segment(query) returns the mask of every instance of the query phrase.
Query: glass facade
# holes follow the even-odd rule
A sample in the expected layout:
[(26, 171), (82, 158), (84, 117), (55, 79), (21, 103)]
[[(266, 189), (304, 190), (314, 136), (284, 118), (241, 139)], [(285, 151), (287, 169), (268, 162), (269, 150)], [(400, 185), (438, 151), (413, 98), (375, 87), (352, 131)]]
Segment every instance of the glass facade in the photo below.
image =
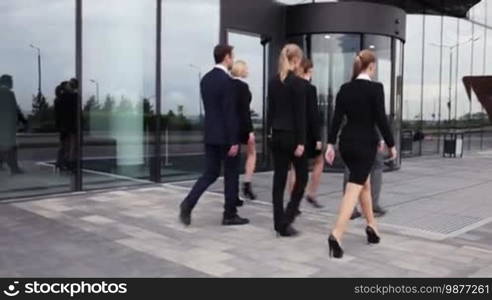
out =
[(492, 1), (484, 0), (477, 4), (469, 11), (467, 19), (429, 15), (407, 15), (407, 34), (405, 46), (404, 88), (403, 99), (403, 129), (404, 135), (412, 136), (413, 144), (410, 151), (406, 151), (405, 155), (410, 156), (441, 153), (443, 145), (443, 134), (452, 131), (456, 131), (465, 133), (464, 151), (480, 151), (492, 147), (492, 130), (487, 116), (473, 94), (470, 102), (462, 81), (463, 76), (478, 75), (490, 75), (491, 69), (488, 56), (492, 48), (489, 25), (492, 12)]
[[(201, 172), (204, 163), (202, 142), (203, 114), (198, 82), (213, 65), (212, 48), (218, 43), (221, 30), (227, 32), (228, 42), (236, 47), (236, 57), (248, 62), (250, 73), (248, 81), (253, 94), (252, 108), (260, 163), (267, 161), (265, 138), (263, 134), (266, 72), (277, 62), (268, 60), (269, 48), (261, 36), (221, 27), (221, 0), (52, 0), (43, 2), (32, 0), (2, 0), (0, 6), (1, 41), (0, 54), (0, 199), (35, 196), (80, 190), (79, 181), (83, 190), (193, 179)], [(419, 14), (408, 15), (406, 40), (363, 33), (317, 33), (292, 38), (306, 49), (315, 64), (314, 84), (318, 87), (325, 138), (339, 86), (350, 78), (354, 54), (364, 48), (374, 49), (379, 57), (377, 80), (384, 83), (387, 109), (403, 157), (438, 153), (442, 151), (442, 135), (452, 129), (465, 132), (464, 151), (478, 151), (492, 148), (492, 127), (476, 96), (469, 101), (462, 83), (462, 76), (492, 74), (489, 54), (492, 49), (492, 32), (488, 26), (492, 12), (492, 0), (485, 0), (473, 7), (467, 19)], [(302, 1), (294, 0), (280, 2), (299, 5)]]
[[(59, 156), (60, 136), (55, 119), (55, 89), (62, 81), (68, 81), (75, 76), (75, 1), (56, 0), (45, 3), (34, 0), (3, 0), (0, 5), (0, 25), (3, 29), (0, 33), (1, 44), (0, 51), (0, 121), (0, 198), (24, 197), (48, 193), (71, 191), (71, 174), (64, 172), (57, 172), (56, 165)], [(73, 133), (73, 125), (67, 117), (60, 122), (67, 127), (67, 134)]]
[[(154, 0), (135, 1), (131, 0), (110, 0), (98, 1), (83, 1), (83, 47), (82, 51), (84, 75), (82, 83), (83, 123), (83, 138), (82, 171), (84, 188), (88, 189), (112, 186), (137, 184), (150, 178), (149, 166), (150, 148), (149, 115), (152, 111), (155, 91), (155, 35), (156, 5)], [(108, 11), (113, 11), (109, 16)]]
[(162, 95), (161, 110), (162, 114), (161, 151), (161, 174), (164, 181), (175, 181), (195, 178), (203, 170), (203, 125), (204, 113), (199, 90), (199, 81), (214, 65), (212, 53), (212, 49), (219, 41), (220, 11), (220, 0), (190, 1), (164, 0), (162, 8), (162, 60)]

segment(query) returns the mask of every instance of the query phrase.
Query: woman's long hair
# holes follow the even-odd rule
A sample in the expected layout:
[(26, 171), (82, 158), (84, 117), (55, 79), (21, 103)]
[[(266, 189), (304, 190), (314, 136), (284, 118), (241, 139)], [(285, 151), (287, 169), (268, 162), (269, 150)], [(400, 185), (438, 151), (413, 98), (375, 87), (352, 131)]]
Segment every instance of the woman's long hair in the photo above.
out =
[(304, 54), (300, 47), (295, 44), (286, 44), (283, 48), (280, 54), (279, 59), (279, 74), (281, 81), (284, 81), (287, 76), (289, 71), (292, 70), (292, 65), (295, 59), (298, 59), (298, 62), (302, 60)]
[(300, 77), (301, 77), (309, 72), (314, 66), (312, 62), (309, 58), (305, 57), (303, 57), (303, 58), (297, 70), (296, 69), (296, 74)]
[(359, 52), (354, 61), (353, 67), (353, 71), (352, 80), (354, 80), (364, 71), (368, 68), (371, 63), (375, 63), (376, 61), (376, 56), (374, 52), (370, 50), (366, 49)]

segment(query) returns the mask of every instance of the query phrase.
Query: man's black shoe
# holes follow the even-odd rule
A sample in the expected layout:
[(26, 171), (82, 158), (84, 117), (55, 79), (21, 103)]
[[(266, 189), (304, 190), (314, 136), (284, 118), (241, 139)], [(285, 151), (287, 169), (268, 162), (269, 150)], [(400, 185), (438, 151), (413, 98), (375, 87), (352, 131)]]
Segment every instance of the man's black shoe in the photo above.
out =
[(282, 237), (294, 237), (300, 234), (299, 233), (295, 228), (294, 229), (291, 225), (287, 225), (284, 230), (278, 231), (277, 232), (277, 236)]
[(374, 212), (375, 217), (380, 217), (384, 216), (387, 212), (388, 211), (379, 206), (375, 206), (373, 209), (373, 214)]
[(191, 210), (187, 208), (182, 204), (180, 206), (180, 213), (179, 218), (182, 224), (186, 226), (189, 226), (191, 223)]
[(224, 217), (222, 223), (222, 225), (227, 226), (240, 225), (244, 225), (249, 223), (249, 219), (240, 217), (239, 215), (235, 215), (235, 216), (228, 218)]
[(244, 201), (239, 198), (238, 198), (236, 202), (236, 207), (242, 207), (244, 205)]
[(356, 209), (355, 209), (352, 214), (350, 218), (350, 220), (353, 220), (361, 217), (362, 216), (360, 212)]

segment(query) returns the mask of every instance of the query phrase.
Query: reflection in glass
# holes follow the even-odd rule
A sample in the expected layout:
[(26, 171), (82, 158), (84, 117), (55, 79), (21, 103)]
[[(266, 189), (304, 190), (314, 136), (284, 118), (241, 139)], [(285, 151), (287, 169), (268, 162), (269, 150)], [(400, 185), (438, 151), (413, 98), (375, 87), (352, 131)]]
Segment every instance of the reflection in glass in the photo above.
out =
[(394, 87), (394, 93), (393, 98), (394, 104), (392, 113), (393, 117), (391, 121), (392, 121), (392, 127), (395, 138), (395, 145), (397, 145), (399, 152), (399, 158), (396, 162), (396, 167), (400, 167), (401, 163), (402, 153), (402, 115), (403, 93), (403, 88), (404, 54), (404, 46), (402, 41), (395, 39), (395, 59), (394, 64), (395, 68)]
[(320, 108), (322, 115), (323, 126), (322, 137), (326, 140), (329, 124), (331, 124), (332, 112), (334, 111), (335, 99), (341, 85), (350, 80), (352, 73), (353, 61), (355, 56), (360, 50), (361, 41), (359, 35), (325, 34), (317, 34), (311, 36), (311, 41), (312, 51), (311, 55), (314, 66), (314, 70), (312, 82), (317, 88)]
[(382, 83), (384, 87), (385, 99), (385, 104), (386, 112), (389, 114), (391, 110), (391, 98), (390, 94), (391, 86), (391, 39), (390, 37), (374, 35), (364, 35), (364, 40), (363, 49), (369, 49), (375, 52), (377, 57), (377, 61), (376, 76), (374, 80)]
[[(60, 82), (68, 80), (75, 75), (75, 42), (74, 38), (75, 26), (74, 18), (75, 6), (74, 1), (54, 0), (50, 1), (22, 0), (3, 0), (0, 5), (0, 41), (0, 76), (4, 74), (0, 88), (0, 198), (24, 197), (48, 193), (56, 193), (70, 191), (71, 171), (58, 172), (56, 165), (60, 142), (60, 138), (55, 121), (54, 109), (55, 89)], [(28, 120), (25, 124), (23, 116)]]
[(186, 180), (199, 176), (203, 168), (204, 159), (202, 122), (203, 118), (203, 109), (200, 95), (199, 82), (203, 76), (214, 66), (213, 55), (214, 46), (219, 42), (220, 0), (187, 1), (175, 0), (163, 0), (163, 33), (162, 52), (163, 62), (162, 103), (161, 107), (163, 123), (162, 146), (163, 165), (162, 169), (163, 181), (169, 181)]
[[(249, 34), (230, 32), (228, 34), (228, 43), (234, 47), (235, 60), (243, 60), (248, 64), (249, 75), (246, 80), (252, 93), (251, 113), (257, 144), (257, 151), (258, 155), (262, 155), (263, 131), (263, 82), (264, 78), (263, 71), (263, 47), (261, 44), (261, 37)], [(262, 159), (257, 159), (259, 163)]]
[(152, 113), (155, 88), (155, 1), (151, 0), (138, 1), (128, 0), (107, 0), (103, 1), (85, 1), (83, 15), (83, 56), (84, 60), (83, 105), (84, 150), (83, 165), (84, 184), (86, 188), (92, 188), (139, 183), (141, 179), (149, 178), (150, 137), (148, 121)]

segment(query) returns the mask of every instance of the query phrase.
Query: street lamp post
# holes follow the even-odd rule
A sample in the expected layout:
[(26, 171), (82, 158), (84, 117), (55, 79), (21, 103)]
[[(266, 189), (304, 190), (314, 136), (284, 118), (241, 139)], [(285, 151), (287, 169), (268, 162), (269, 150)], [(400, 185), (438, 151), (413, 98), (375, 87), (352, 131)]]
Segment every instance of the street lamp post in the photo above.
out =
[[(447, 107), (448, 105), (448, 120), (450, 123), (452, 116), (452, 111), (451, 113), (452, 107), (452, 81), (453, 59), (453, 50), (460, 46), (461, 45), (476, 41), (480, 39), (480, 37), (471, 37), (471, 38), (465, 41), (456, 43), (457, 44), (451, 45), (440, 44), (432, 43), (429, 44), (433, 46), (445, 48), (449, 50), (450, 59), (449, 78), (449, 101)], [(458, 100), (456, 96), (455, 101), (455, 107), (457, 107), (457, 102)], [(457, 111), (455, 111), (455, 115), (457, 116)], [(457, 62), (459, 61), (457, 58)], [(457, 85), (455, 88), (457, 89)], [(458, 76), (458, 74), (455, 75)]]
[(40, 100), (42, 96), (42, 80), (41, 61), (41, 49), (38, 47), (32, 44), (29, 46), (37, 51), (37, 55), (38, 73), (38, 100)]
[(198, 72), (198, 82), (199, 100), (199, 118), (200, 126), (203, 122), (203, 109), (202, 107), (203, 103), (202, 95), (201, 97), (200, 84), (202, 79), (202, 75), (201, 68), (193, 64), (189, 64), (189, 67), (197, 70)]

